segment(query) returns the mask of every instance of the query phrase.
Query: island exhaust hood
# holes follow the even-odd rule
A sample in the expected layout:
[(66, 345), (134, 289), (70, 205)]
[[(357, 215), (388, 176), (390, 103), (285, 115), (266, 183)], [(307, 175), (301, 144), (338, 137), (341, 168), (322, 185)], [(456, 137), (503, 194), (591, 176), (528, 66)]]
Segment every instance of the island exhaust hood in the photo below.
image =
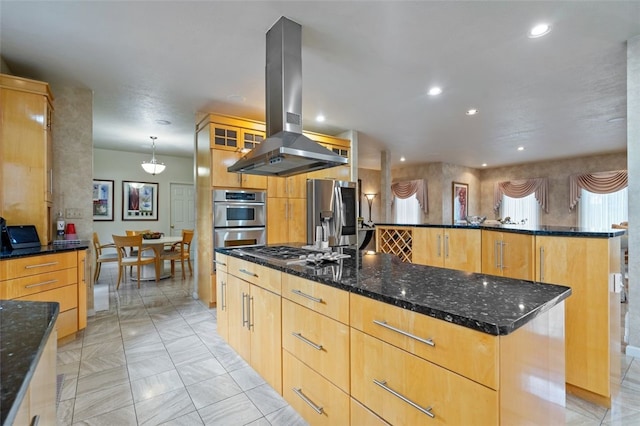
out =
[(348, 160), (313, 141), (302, 134), (302, 91), (301, 28), (299, 24), (282, 16), (266, 34), (266, 122), (267, 138), (233, 165), (227, 171), (246, 174), (284, 177), (347, 164)]

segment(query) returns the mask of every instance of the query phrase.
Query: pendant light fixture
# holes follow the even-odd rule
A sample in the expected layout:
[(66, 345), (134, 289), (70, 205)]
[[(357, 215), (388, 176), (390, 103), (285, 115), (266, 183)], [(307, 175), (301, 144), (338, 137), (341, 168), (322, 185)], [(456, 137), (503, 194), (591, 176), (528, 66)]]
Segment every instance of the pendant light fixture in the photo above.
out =
[(163, 162), (158, 162), (155, 156), (155, 142), (158, 137), (152, 136), (149, 137), (152, 139), (152, 159), (149, 161), (143, 161), (141, 165), (145, 172), (154, 175), (162, 173), (166, 167)]

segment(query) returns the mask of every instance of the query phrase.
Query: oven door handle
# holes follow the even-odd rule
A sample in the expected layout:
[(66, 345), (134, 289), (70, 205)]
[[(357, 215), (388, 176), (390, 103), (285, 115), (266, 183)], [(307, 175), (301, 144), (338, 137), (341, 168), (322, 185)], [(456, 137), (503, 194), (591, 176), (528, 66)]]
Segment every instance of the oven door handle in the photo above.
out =
[(248, 207), (251, 206), (265, 206), (265, 203), (259, 202), (218, 202), (218, 204), (226, 206), (228, 208), (234, 208), (246, 206)]

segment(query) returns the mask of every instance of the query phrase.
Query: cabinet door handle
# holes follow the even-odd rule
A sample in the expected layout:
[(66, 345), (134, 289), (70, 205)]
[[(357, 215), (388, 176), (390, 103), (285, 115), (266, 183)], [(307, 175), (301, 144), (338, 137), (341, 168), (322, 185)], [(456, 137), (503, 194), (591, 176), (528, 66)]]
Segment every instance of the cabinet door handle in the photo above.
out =
[(293, 391), (306, 403), (315, 411), (319, 414), (323, 414), (323, 407), (319, 407), (303, 394), (301, 388), (292, 388)]
[(315, 343), (301, 335), (301, 333), (292, 332), (291, 334), (305, 343), (311, 346), (315, 349), (318, 350), (322, 350), (323, 346)]
[(58, 282), (57, 278), (53, 280), (50, 280), (35, 284), (27, 285), (26, 284), (25, 289), (27, 289), (41, 286), (51, 284)]
[(374, 383), (398, 398), (407, 403), (413, 407), (417, 409), (424, 414), (425, 414), (431, 418), (435, 418), (435, 414), (431, 413), (432, 407), (425, 408), (417, 404), (388, 386), (387, 385), (386, 381), (380, 381), (373, 379)]
[(543, 282), (544, 280), (544, 248), (542, 245), (540, 248), (540, 282)]
[(244, 269), (238, 269), (240, 270), (238, 271), (243, 273), (257, 278), (258, 276), (258, 275), (250, 271), (248, 271)]
[(441, 257), (441, 235), (438, 235), (437, 238), (437, 257)]
[(226, 283), (225, 281), (221, 281), (221, 310), (224, 311), (226, 310), (225, 295), (226, 287)]
[(40, 417), (39, 415), (35, 415), (32, 419), (31, 423), (30, 421), (30, 426), (38, 426), (39, 424)]
[(292, 289), (291, 292), (297, 295), (301, 296), (318, 303), (323, 303), (323, 299), (312, 296), (301, 291), (297, 289)]
[(503, 241), (501, 241), (500, 244), (500, 267), (502, 270), (506, 268), (504, 264), (504, 246), (508, 243), (506, 243)]
[(245, 298), (249, 296), (243, 292), (242, 295), (242, 325), (243, 327), (248, 324), (248, 320), (244, 319), (246, 318), (246, 309)]
[(494, 241), (494, 254), (495, 268), (498, 269), (500, 268), (499, 261), (499, 250), (498, 252), (499, 241)]
[(253, 315), (252, 314), (252, 309), (254, 306), (254, 297), (247, 295), (248, 307), (248, 327), (246, 327), (250, 330), (254, 325), (252, 322)]
[(222, 266), (227, 266), (226, 263), (216, 260), (214, 260), (214, 263)]
[(449, 256), (449, 243), (448, 245), (449, 240), (449, 236), (447, 235), (445, 235), (445, 258), (448, 258)]
[(58, 265), (59, 262), (51, 262), (49, 263), (45, 263), (33, 265), (29, 265), (25, 266), (25, 269), (30, 269), (42, 267), (53, 266)]
[(373, 320), (373, 323), (398, 333), (405, 336), (416, 340), (426, 344), (430, 346), (435, 347), (435, 343), (432, 338), (426, 339), (414, 335), (403, 330), (397, 328), (390, 325), (385, 321)]

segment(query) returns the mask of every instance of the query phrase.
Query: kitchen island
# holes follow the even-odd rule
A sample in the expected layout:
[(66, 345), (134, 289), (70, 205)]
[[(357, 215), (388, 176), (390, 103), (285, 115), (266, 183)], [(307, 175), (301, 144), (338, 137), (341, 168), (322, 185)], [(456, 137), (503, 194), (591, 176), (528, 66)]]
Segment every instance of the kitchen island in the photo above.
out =
[(441, 424), (509, 424), (527, 422), (542, 424), (564, 423), (564, 300), (572, 293), (568, 287), (403, 263), (394, 255), (342, 249), (349, 257), (322, 264), (286, 264), (277, 260), (252, 256), (248, 250), (216, 249), (218, 269), (218, 331), (310, 424), (416, 424), (432, 419)]
[(45, 302), (11, 301), (0, 300), (0, 425), (24, 425), (37, 424), (38, 419), (43, 424), (56, 424), (56, 322), (59, 312), (59, 303)]
[(377, 250), (396, 254), (408, 262), (541, 282), (571, 286), (572, 296), (566, 304), (566, 388), (568, 392), (605, 407), (610, 407), (620, 382), (620, 306), (622, 278), (621, 273), (621, 239), (626, 230), (620, 229), (593, 230), (576, 227), (548, 226), (502, 225), (498, 226), (442, 225), (428, 224), (416, 225), (376, 224)]

